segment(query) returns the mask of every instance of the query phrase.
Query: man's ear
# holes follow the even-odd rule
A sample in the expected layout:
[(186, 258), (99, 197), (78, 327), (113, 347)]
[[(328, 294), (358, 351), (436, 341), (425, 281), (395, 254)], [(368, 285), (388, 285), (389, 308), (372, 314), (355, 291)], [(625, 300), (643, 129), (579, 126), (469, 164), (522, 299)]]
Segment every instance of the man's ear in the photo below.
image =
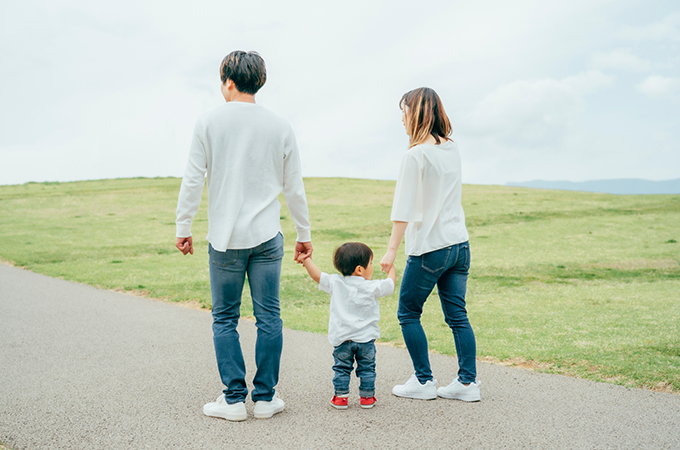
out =
[(233, 81), (234, 80), (228, 79), (221, 85), (220, 89), (225, 101), (229, 102), (231, 99), (233, 95), (233, 91), (235, 90), (235, 85)]

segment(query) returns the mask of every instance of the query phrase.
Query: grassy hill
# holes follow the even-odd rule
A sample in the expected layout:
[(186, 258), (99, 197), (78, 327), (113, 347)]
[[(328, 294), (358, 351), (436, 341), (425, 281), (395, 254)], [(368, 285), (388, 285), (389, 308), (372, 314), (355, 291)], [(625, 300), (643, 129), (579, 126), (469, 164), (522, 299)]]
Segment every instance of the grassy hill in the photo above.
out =
[[(471, 240), (472, 264), (468, 290), (468, 312), (478, 340), (478, 356), (483, 359), (625, 385), (680, 392), (680, 195), (626, 196), (494, 186), (465, 185), (463, 199)], [(63, 183), (35, 183), (0, 187), (1, 259), (37, 272), (108, 289), (128, 291), (150, 297), (210, 307), (210, 297), (206, 241), (207, 221), (205, 197), (194, 224), (196, 254), (184, 257), (174, 248), (174, 214), (180, 179), (128, 179)], [(385, 249), (391, 228), (389, 217), (395, 182), (366, 180), (306, 178), (316, 262), (324, 271), (333, 272), (331, 257), (333, 249), (343, 241), (363, 241), (374, 249), (376, 266)], [(280, 213), (286, 241), (281, 293), (282, 316), (286, 327), (321, 333), (327, 332), (329, 299), (291, 258), (296, 233), (285, 205)], [(444, 323), (436, 291), (426, 305), (423, 322), (432, 350), (455, 355), (452, 335)], [(403, 345), (396, 314), (398, 292), (380, 301), (382, 340)], [(396, 263), (399, 283), (406, 258), (401, 254)], [(242, 306), (243, 315), (253, 314), (247, 294)], [(376, 278), (385, 277), (376, 270)]]
[(640, 194), (680, 194), (680, 179), (657, 181), (641, 179), (609, 179), (607, 180), (594, 180), (581, 182), (563, 181), (551, 181), (537, 180), (525, 182), (512, 182), (506, 183), (507, 186), (565, 190), (629, 195)]

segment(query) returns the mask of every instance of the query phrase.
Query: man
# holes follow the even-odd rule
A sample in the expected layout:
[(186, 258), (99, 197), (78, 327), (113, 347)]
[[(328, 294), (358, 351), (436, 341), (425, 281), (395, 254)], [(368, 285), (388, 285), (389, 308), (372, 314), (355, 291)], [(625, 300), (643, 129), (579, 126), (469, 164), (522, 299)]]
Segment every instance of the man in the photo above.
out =
[(269, 418), (284, 409), (284, 402), (275, 395), (275, 387), (278, 382), (282, 342), (282, 327), (279, 304), (279, 287), (283, 246), (278, 195), (283, 192), (297, 232), (294, 258), (312, 254), (310, 227), (298, 151), (293, 131), (287, 122), (255, 103), (255, 94), (266, 82), (265, 61), (255, 52), (234, 51), (225, 57), (220, 68), (221, 88), (226, 104), (201, 116), (196, 123), (187, 164), (178, 199), (176, 246), (184, 255), (193, 253), (191, 225), (200, 203), (204, 180), (207, 173), (208, 193), (209, 247), (214, 343), (219, 373), (226, 388), (217, 400), (204, 405), (204, 415), (235, 421), (246, 420), (245, 400), (248, 393), (245, 378), (245, 365), (237, 331), (242, 291), (246, 274), (249, 283), (257, 329), (255, 356), (257, 369), (253, 381), (252, 399), (255, 403), (254, 414), (255, 418)]

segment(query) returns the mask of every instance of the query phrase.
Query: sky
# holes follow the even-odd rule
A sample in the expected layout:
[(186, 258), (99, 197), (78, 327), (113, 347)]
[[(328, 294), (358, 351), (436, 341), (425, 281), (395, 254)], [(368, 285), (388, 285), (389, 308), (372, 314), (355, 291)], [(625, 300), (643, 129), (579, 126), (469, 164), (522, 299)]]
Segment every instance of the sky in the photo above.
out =
[(499, 184), (540, 179), (578, 181), (621, 178), (680, 179), (680, 5), (676, 0), (468, 1), (387, 1), (373, 0), (334, 2), (256, 0), (133, 1), (25, 0), (0, 6), (0, 184), (131, 177), (182, 176), (195, 121), (203, 113), (222, 104), (219, 69), (222, 58), (233, 50), (259, 51), (267, 63), (268, 79), (255, 101), (288, 120), (297, 136), (304, 176), (396, 179), (400, 160), (408, 145), (398, 104), (403, 93), (423, 85), (436, 89), (443, 101), (461, 152), (464, 184)]

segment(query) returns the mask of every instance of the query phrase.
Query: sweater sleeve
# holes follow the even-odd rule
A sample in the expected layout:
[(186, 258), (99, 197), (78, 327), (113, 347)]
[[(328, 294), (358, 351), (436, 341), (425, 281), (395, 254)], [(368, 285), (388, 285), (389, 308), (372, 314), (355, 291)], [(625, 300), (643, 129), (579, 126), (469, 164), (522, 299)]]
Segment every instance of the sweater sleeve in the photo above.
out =
[(311, 237), (310, 224), (309, 220), (308, 209), (302, 175), (299, 154), (295, 137), (291, 128), (286, 140), (283, 165), (284, 166), (283, 183), (283, 191), (286, 202), (297, 232), (297, 242), (311, 242)]
[(199, 208), (207, 169), (207, 159), (202, 134), (203, 126), (200, 117), (195, 126), (189, 153), (189, 157), (181, 185), (176, 214), (176, 237), (187, 237), (191, 236), (191, 228), (193, 219)]
[(396, 185), (391, 216), (391, 221), (412, 222), (422, 222), (423, 218), (423, 191), (422, 166), (413, 153), (407, 151), (402, 160), (400, 170)]

